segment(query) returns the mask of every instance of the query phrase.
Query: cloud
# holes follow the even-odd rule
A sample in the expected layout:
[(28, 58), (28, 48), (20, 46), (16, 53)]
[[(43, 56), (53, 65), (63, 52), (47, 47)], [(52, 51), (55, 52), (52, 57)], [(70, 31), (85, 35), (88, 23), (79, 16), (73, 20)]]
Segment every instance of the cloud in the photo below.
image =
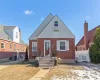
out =
[(43, 21), (44, 19), (44, 17), (41, 17), (40, 21)]
[(40, 17), (42, 18), (39, 20), (43, 21), (44, 19), (44, 17)]
[(90, 16), (86, 16), (86, 20), (89, 20), (90, 18)]
[(36, 13), (30, 10), (27, 10), (25, 11), (24, 12), (25, 15), (31, 15)]

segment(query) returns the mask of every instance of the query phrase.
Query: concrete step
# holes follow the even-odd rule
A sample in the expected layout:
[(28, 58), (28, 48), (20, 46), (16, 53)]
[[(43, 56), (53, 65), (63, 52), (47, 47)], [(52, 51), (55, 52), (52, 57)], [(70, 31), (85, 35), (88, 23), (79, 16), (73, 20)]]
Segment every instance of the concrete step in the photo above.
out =
[(48, 67), (53, 67), (55, 65), (53, 64), (39, 64), (39, 68), (40, 67), (48, 68), (46, 67), (50, 68)]
[(40, 60), (37, 62), (42, 63), (46, 63), (44, 64), (48, 63), (46, 64), (50, 63), (54, 64), (54, 60)]
[(55, 62), (52, 60), (40, 60), (42, 61), (39, 60), (38, 62)]
[(37, 60), (55, 60), (57, 58), (53, 57), (50, 57), (46, 56), (44, 57), (36, 57)]
[(39, 64), (54, 64), (54, 62), (39, 62)]

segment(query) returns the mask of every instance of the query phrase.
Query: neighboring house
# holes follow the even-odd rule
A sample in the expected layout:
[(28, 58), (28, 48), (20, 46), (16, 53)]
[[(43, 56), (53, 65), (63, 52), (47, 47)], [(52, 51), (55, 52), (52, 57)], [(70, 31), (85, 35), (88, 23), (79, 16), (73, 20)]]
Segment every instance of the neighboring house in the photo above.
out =
[(88, 50), (88, 49), (91, 45), (92, 43), (93, 45), (93, 39), (95, 32), (96, 28), (100, 27), (100, 26), (98, 26), (94, 28), (93, 29), (88, 31), (88, 24), (85, 20), (84, 27), (84, 35), (77, 44), (76, 47), (76, 51), (87, 50)]
[(19, 55), (23, 54), (24, 55), (26, 51), (26, 45), (21, 38), (21, 33), (20, 29), (16, 26), (8, 26), (0, 25), (0, 59), (8, 58), (14, 55)]
[(42, 23), (36, 30), (29, 38), (29, 56), (30, 60), (32, 60), (36, 58), (34, 57), (41, 56), (48, 56), (52, 55), (52, 52), (57, 52), (57, 56), (61, 61), (66, 63), (69, 62), (74, 62), (75, 60), (74, 61), (75, 57), (75, 37), (74, 35), (62, 21), (57, 15), (55, 16), (54, 16), (51, 14), (50, 13), (47, 17)]

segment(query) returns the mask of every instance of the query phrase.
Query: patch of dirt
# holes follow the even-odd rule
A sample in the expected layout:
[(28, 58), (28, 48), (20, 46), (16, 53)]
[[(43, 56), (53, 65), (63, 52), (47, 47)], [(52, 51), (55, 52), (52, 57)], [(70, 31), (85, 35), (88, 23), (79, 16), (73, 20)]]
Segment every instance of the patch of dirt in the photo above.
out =
[[(60, 77), (63, 78), (63, 80), (66, 80), (67, 78), (71, 78), (73, 76), (74, 79), (77, 76), (72, 72), (72, 70), (83, 70), (85, 68), (81, 66), (77, 66), (77, 65), (60, 65), (58, 67), (51, 68), (51, 70), (49, 72), (42, 80), (54, 80), (54, 79), (52, 79), (53, 77)], [(66, 78), (66, 79), (65, 78)], [(56, 80), (56, 79), (55, 79)]]
[(13, 65), (11, 66), (0, 70), (0, 80), (27, 80), (34, 76), (39, 70), (39, 68), (36, 68), (32, 66), (22, 65)]

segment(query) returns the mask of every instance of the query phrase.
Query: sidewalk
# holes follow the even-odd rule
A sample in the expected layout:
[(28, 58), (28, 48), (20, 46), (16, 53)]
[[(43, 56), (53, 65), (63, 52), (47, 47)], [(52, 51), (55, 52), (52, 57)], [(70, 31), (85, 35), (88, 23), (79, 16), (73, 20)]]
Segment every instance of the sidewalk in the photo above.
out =
[(23, 60), (15, 60), (17, 61), (13, 61), (2, 63), (0, 63), (0, 65), (6, 65), (15, 64), (23, 62)]
[(41, 69), (37, 74), (30, 79), (28, 80), (40, 80), (48, 73), (50, 69)]
[(0, 70), (4, 68), (8, 67), (8, 65), (0, 65)]
[(18, 61), (13, 61), (2, 63), (0, 63), (0, 70), (9, 66), (12, 64), (20, 63), (24, 61), (22, 60), (16, 60)]

